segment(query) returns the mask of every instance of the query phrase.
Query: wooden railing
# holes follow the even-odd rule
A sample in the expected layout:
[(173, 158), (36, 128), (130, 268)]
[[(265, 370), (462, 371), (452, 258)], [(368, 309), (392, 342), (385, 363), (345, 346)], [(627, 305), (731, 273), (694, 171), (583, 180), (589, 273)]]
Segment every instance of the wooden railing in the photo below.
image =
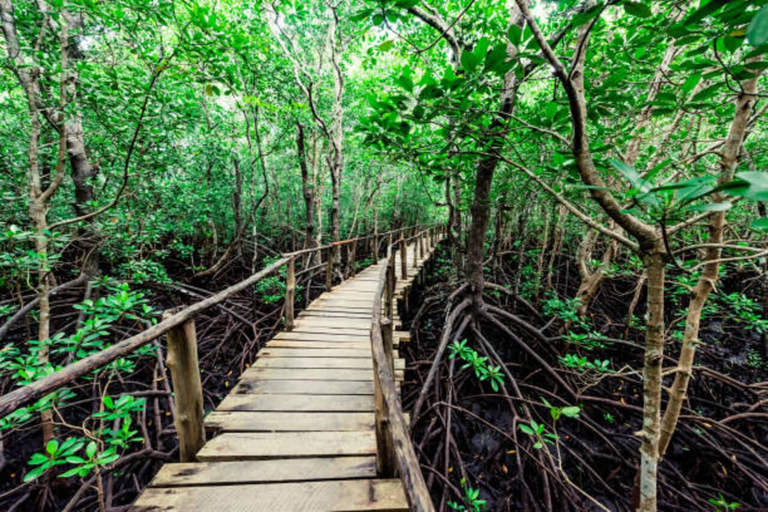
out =
[(285, 254), (278, 260), (252, 276), (205, 299), (175, 312), (167, 312), (159, 323), (100, 352), (90, 355), (30, 384), (0, 396), (0, 419), (18, 409), (24, 407), (90, 373), (150, 343), (164, 334), (168, 335), (168, 360), (171, 370), (177, 410), (177, 428), (181, 449), (182, 462), (193, 460), (194, 455), (204, 442), (204, 432), (202, 410), (202, 391), (200, 382), (194, 319), (200, 313), (220, 304), (233, 295), (247, 289), (287, 265), (286, 280), (286, 329), (292, 329), (294, 322), (294, 306), (297, 275), (317, 269), (308, 268), (297, 274), (295, 270), (297, 259), (306, 257), (308, 263), (316, 252), (326, 253), (326, 262), (315, 267), (326, 266), (326, 287), (330, 290), (333, 282), (334, 256), (343, 246), (348, 249), (346, 261), (348, 269), (354, 274), (355, 262), (358, 242), (371, 241), (371, 256), (374, 263), (379, 259), (380, 242), (384, 236), (391, 241), (393, 236), (417, 231), (419, 227), (411, 226), (368, 236), (351, 239)]
[(393, 244), (391, 238), (387, 249), (386, 264), (382, 267), (374, 300), (372, 316), (371, 343), (373, 356), (375, 407), (375, 426), (377, 446), (377, 470), (380, 476), (391, 477), (399, 475), (411, 510), (422, 512), (433, 512), (434, 508), (412, 444), (394, 379), (393, 321), (395, 304), (394, 295), (397, 280), (395, 265), (395, 251), (399, 249), (401, 258), (401, 275), (404, 280), (408, 278), (407, 244), (411, 241), (415, 242), (413, 266), (417, 266), (419, 258), (423, 258), (428, 250), (432, 248), (442, 234), (441, 228), (433, 228), (420, 232), (408, 239), (402, 238)]
[[(168, 365), (171, 371), (176, 410), (176, 425), (180, 446), (180, 460), (184, 462), (195, 461), (195, 455), (205, 442), (203, 415), (203, 398), (197, 350), (195, 317), (202, 312), (220, 304), (236, 293), (243, 291), (286, 266), (285, 328), (290, 331), (294, 326), (294, 304), (298, 276), (325, 268), (325, 283), (328, 291), (332, 286), (336, 254), (341, 255), (340, 248), (347, 247), (347, 270), (354, 276), (358, 243), (367, 241), (371, 243), (369, 254), (374, 264), (378, 262), (381, 242), (387, 240), (386, 259), (381, 271), (373, 306), (371, 337), (374, 371), (376, 434), (378, 452), (377, 469), (381, 477), (400, 477), (410, 506), (415, 511), (433, 512), (434, 508), (409, 436), (394, 378), (393, 353), (393, 315), (396, 275), (394, 251), (400, 250), (402, 279), (408, 277), (407, 244), (415, 241), (413, 266), (434, 246), (442, 234), (442, 227), (436, 227), (419, 231), (419, 227), (408, 227), (284, 254), (281, 258), (254, 275), (184, 309), (166, 311), (159, 323), (136, 335), (69, 365), (35, 382), (0, 396), (0, 419), (5, 416), (146, 345), (163, 335), (168, 335)], [(313, 266), (312, 257), (318, 252), (326, 254), (326, 261)], [(296, 273), (297, 262), (306, 268)]]

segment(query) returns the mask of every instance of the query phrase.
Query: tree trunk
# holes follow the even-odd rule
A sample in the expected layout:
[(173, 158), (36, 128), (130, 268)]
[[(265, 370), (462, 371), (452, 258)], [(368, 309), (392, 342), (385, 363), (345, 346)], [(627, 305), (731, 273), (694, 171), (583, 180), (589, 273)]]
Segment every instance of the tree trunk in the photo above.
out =
[(663, 251), (656, 248), (644, 258), (647, 275), (648, 295), (647, 299), (648, 319), (646, 326), (645, 349), (645, 356), (643, 372), (643, 425), (641, 433), (639, 495), (638, 512), (657, 512), (657, 474), (660, 457), (659, 448), (662, 396), (662, 373), (664, 342), (664, 305), (665, 257)]
[[(674, 381), (671, 388), (669, 402), (666, 409), (661, 427), (661, 434), (659, 450), (661, 457), (665, 453), (677, 424), (692, 373), (695, 354), (699, 343), (698, 336), (702, 311), (711, 292), (714, 288), (719, 276), (721, 249), (717, 247), (707, 247), (706, 252), (706, 264), (692, 293), (686, 319), (685, 328), (680, 355)], [(742, 82), (742, 93), (737, 97), (734, 116), (721, 154), (720, 171), (718, 178), (718, 186), (732, 180), (748, 124), (751, 111), (756, 99), (755, 93), (757, 84), (757, 77)], [(725, 211), (713, 213), (709, 219), (707, 243), (712, 244), (722, 244), (725, 225)], [(725, 197), (720, 194), (713, 198), (715, 202), (724, 201)]]
[(304, 128), (301, 123), (297, 123), (297, 152), (301, 173), (303, 198), (305, 203), (305, 237), (304, 248), (316, 247), (314, 217), (314, 205), (313, 188), (310, 182), (309, 172), (306, 159), (305, 140)]
[[(469, 285), (473, 306), (476, 312), (485, 308), (482, 296), (484, 285), (483, 265), (484, 261), (484, 250), (491, 209), (491, 192), (494, 173), (500, 159), (496, 155), (501, 151), (507, 132), (507, 121), (512, 112), (519, 83), (514, 70), (505, 75), (499, 111), (489, 128), (489, 140), (480, 143), (480, 147), (489, 147), (492, 156), (483, 157), (478, 164), (473, 200), (471, 207), (471, 220), (468, 234), (467, 247), (466, 277)], [(522, 26), (524, 20), (519, 9), (513, 5), (510, 9), (510, 25)], [(517, 51), (516, 47), (510, 44), (507, 48), (508, 57), (513, 57)]]

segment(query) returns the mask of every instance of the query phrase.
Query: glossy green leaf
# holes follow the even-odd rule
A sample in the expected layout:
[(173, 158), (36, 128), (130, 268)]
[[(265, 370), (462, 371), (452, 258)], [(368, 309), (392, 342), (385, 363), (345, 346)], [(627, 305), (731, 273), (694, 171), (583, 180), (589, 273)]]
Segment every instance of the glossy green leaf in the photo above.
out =
[(756, 46), (761, 46), (768, 43), (768, 5), (765, 5), (754, 17), (750, 23), (747, 30), (747, 38), (751, 45)]

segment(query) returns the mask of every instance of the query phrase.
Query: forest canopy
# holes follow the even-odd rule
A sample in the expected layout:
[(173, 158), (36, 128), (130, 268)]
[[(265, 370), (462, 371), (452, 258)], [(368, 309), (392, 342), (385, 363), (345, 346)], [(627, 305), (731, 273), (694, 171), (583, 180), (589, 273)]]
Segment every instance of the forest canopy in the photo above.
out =
[[(768, 99), (768, 0), (264, 0), (0, 0), (0, 391), (5, 395), (40, 381), (141, 333), (181, 307), (204, 300), (301, 250), (297, 269), (285, 266), (201, 314), (196, 321), (205, 412), (215, 409), (266, 343), (320, 294), (386, 257), (390, 242), (442, 226), (446, 234), (402, 315), (414, 341), (400, 351), (409, 360), (402, 388), (402, 408), (410, 413), (411, 436), (432, 501), (439, 510), (761, 510), (768, 507), (768, 212)], [(12, 510), (126, 510), (164, 463), (178, 460), (177, 412), (166, 366), (167, 343), (161, 337), (0, 416), (0, 508)]]

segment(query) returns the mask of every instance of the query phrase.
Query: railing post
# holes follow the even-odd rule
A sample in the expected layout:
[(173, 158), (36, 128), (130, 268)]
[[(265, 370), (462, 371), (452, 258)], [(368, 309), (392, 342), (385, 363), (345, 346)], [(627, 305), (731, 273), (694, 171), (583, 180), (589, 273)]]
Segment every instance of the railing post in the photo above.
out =
[(422, 233), (419, 237), (419, 251), (421, 259), (424, 259), (426, 254), (426, 246), (426, 236), (427, 236), (426, 232)]
[(333, 275), (334, 253), (333, 247), (329, 247), (326, 251), (327, 252), (326, 259), (326, 291), (331, 291), (332, 287)]
[(295, 272), (295, 257), (291, 256), (287, 264), (286, 286), (285, 301), (285, 330), (290, 331), (294, 329), (294, 307), (296, 283)]
[[(179, 439), (180, 457), (180, 462), (192, 462), (196, 460), (196, 453), (201, 449), (205, 442), (205, 434), (203, 418), (203, 398), (198, 359), (196, 333), (194, 320), (188, 320), (183, 324), (168, 331), (167, 336), (168, 354), (166, 363), (171, 372), (176, 409), (176, 420), (175, 425)], [(173, 311), (166, 311), (163, 316), (164, 320), (172, 315)]]
[(391, 427), (388, 417), (388, 410), (382, 390), (378, 372), (378, 367), (376, 359), (374, 357), (374, 384), (375, 406), (375, 431), (377, 447), (376, 468), (379, 477), (390, 478), (395, 476), (396, 470), (396, 465), (393, 447), (391, 441), (392, 440)]
[(419, 254), (419, 235), (415, 233), (413, 241), (413, 267), (415, 270), (418, 266)]
[(350, 274), (353, 278), (356, 274), (356, 270), (355, 265), (356, 261), (356, 246), (357, 242), (351, 242), (350, 247), (348, 252), (348, 256), (350, 267)]
[(384, 302), (384, 313), (387, 318), (393, 318), (394, 296), (395, 283), (396, 279), (394, 265), (388, 262), (386, 273), (385, 293)]
[(408, 276), (407, 265), (407, 245), (404, 238), (401, 236), (400, 243), (401, 270), (401, 278), (405, 280)]
[(375, 233), (372, 240), (372, 261), (373, 265), (378, 264), (378, 252), (379, 240), (378, 233)]

